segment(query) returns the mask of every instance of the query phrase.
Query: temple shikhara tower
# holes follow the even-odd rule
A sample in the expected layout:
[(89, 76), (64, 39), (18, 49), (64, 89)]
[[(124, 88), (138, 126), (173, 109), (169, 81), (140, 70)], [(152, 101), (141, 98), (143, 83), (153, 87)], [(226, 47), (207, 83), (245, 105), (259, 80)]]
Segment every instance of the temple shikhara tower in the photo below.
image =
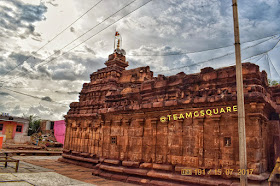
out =
[[(84, 84), (80, 93), (79, 102), (70, 103), (70, 109), (65, 117), (66, 123), (65, 143), (62, 161), (89, 167), (93, 169), (93, 174), (108, 178), (127, 182), (154, 185), (167, 185), (171, 184), (186, 185), (190, 183), (201, 185), (231, 185), (239, 180), (239, 157), (238, 125), (236, 108), (237, 100), (236, 93), (235, 66), (218, 69), (208, 67), (195, 74), (186, 74), (182, 72), (172, 76), (159, 75), (155, 78), (149, 66), (126, 70), (129, 64), (126, 60), (125, 52), (121, 47), (121, 37), (117, 31), (114, 51), (105, 63), (106, 67), (98, 70), (90, 75), (90, 82)], [(271, 87), (268, 84), (267, 75), (265, 71), (260, 72), (259, 67), (251, 63), (244, 63), (243, 67), (247, 152), (248, 169), (250, 169), (249, 182), (256, 182), (260, 183), (268, 178), (280, 153), (280, 125), (279, 121), (280, 105), (280, 85)], [(198, 169), (205, 170), (205, 173), (198, 174)], [(234, 170), (225, 174), (228, 169)], [(220, 169), (223, 174), (218, 174)], [(181, 175), (182, 172), (189, 175)]]

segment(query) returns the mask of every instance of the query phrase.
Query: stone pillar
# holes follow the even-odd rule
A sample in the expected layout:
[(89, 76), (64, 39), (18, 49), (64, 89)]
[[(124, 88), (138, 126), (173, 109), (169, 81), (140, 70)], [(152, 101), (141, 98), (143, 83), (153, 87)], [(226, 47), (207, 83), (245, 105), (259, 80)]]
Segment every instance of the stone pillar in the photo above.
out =
[(88, 130), (89, 135), (88, 133), (88, 139), (89, 143), (88, 144), (88, 148), (87, 149), (90, 154), (93, 154), (94, 142), (93, 126), (93, 125), (92, 121), (89, 125)]
[[(121, 127), (120, 129), (122, 121), (120, 120), (114, 120), (113, 122), (112, 120), (112, 125), (110, 127), (110, 157), (112, 159), (118, 159), (120, 158), (120, 154), (121, 140), (120, 142), (121, 134)], [(111, 137), (116, 137), (117, 142), (114, 144), (111, 143)]]
[(258, 174), (265, 172), (268, 168), (268, 146), (267, 148), (268, 142), (268, 118), (267, 118), (263, 115), (264, 111), (264, 108), (265, 104), (263, 103), (257, 103), (255, 104), (251, 103), (250, 106), (252, 112), (245, 115), (247, 115), (246, 130), (247, 152), (248, 168), (250, 169), (254, 169), (253, 173)]
[[(86, 126), (85, 125), (87, 124), (83, 123), (81, 126), (81, 132), (80, 139), (80, 143), (79, 147), (80, 145), (80, 150), (78, 151), (82, 152), (85, 152), (86, 143), (85, 139), (86, 133)], [(86, 122), (85, 120), (84, 122)]]
[[(163, 122), (165, 123), (160, 122), (158, 118), (156, 118), (157, 120), (156, 126), (157, 124), (156, 131), (156, 160), (155, 158), (156, 163), (161, 163), (159, 164), (166, 163), (167, 163), (168, 159), (169, 146), (168, 143), (169, 138), (168, 133), (168, 126), (169, 126), (168, 122)], [(171, 158), (169, 153), (169, 159)]]
[[(196, 139), (194, 153), (195, 151), (195, 156), (199, 157), (198, 158), (198, 162), (197, 162), (199, 167), (205, 166), (204, 165), (204, 116), (201, 116), (197, 117), (193, 120), (194, 124), (194, 130), (196, 134)], [(195, 161), (194, 163), (196, 163)]]
[(102, 157), (107, 158), (109, 158), (110, 154), (110, 146), (111, 130), (111, 125), (112, 121), (110, 120), (106, 120), (102, 128), (103, 130), (102, 135), (103, 139), (102, 146)]
[(220, 150), (221, 146), (221, 142), (220, 137), (221, 139), (220, 132), (221, 134), (220, 127), (220, 122), (221, 116), (219, 115), (212, 115), (212, 116), (208, 118), (205, 120), (204, 131), (204, 153), (205, 151), (204, 158), (204, 164), (205, 168), (212, 169), (218, 169), (219, 167), (219, 161), (221, 157), (221, 152)]
[(239, 147), (238, 126), (238, 118), (237, 114), (229, 113), (222, 113), (221, 115), (219, 128), (220, 138), (219, 137), (220, 143), (220, 154), (219, 167), (217, 168), (230, 169), (235, 169), (237, 170), (239, 166)]
[(82, 135), (81, 121), (80, 120), (77, 126), (77, 135), (76, 150), (77, 152), (81, 152), (81, 147), (82, 147), (81, 143), (82, 139), (81, 141)]
[[(180, 165), (182, 164), (183, 154), (183, 126), (184, 120), (177, 120), (172, 123), (174, 123), (175, 131), (171, 134), (172, 138), (172, 139), (170, 142), (168, 137), (168, 144), (171, 144), (170, 155), (170, 160), (167, 161), (170, 162), (174, 165)], [(170, 137), (170, 132), (169, 135)]]
[(74, 149), (74, 145), (75, 133), (76, 121), (75, 120), (71, 122), (70, 125), (70, 136), (69, 149), (73, 151)]
[(102, 151), (103, 137), (102, 132), (103, 128), (101, 127), (103, 127), (105, 122), (101, 121), (99, 121), (101, 122), (97, 124), (99, 125), (96, 129), (96, 133), (95, 131), (97, 142), (96, 140), (97, 146), (98, 147), (96, 151), (99, 157), (102, 157)]
[(141, 161), (142, 155), (142, 145), (143, 129), (144, 119), (140, 118), (138, 118), (133, 120), (132, 121), (129, 130), (128, 134), (129, 140), (129, 160), (134, 161)]
[(85, 140), (84, 138), (85, 142), (85, 145), (84, 143), (85, 148), (85, 152), (88, 153), (90, 153), (89, 148), (91, 144), (90, 143), (89, 137), (90, 133), (89, 126), (86, 127), (85, 136)]
[(272, 171), (276, 162), (276, 160), (279, 156), (280, 158), (280, 121), (278, 120), (272, 120), (268, 122), (269, 127), (268, 134), (268, 150), (269, 148), (268, 155), (268, 165), (269, 171)]
[(129, 129), (131, 122), (131, 120), (129, 119), (125, 119), (121, 122), (123, 122), (123, 142), (122, 149), (120, 153), (120, 157), (124, 159), (124, 160), (128, 160), (128, 159), (129, 153), (128, 155), (129, 149), (129, 137), (128, 132), (129, 134)]
[(155, 145), (153, 139), (153, 129), (152, 125), (154, 125), (154, 121), (155, 122), (159, 119), (157, 118), (148, 119), (150, 118), (146, 119), (144, 127), (144, 132), (142, 148), (142, 158), (144, 162), (152, 162), (154, 157), (155, 147)]
[(65, 136), (64, 145), (64, 149), (65, 149), (69, 150), (70, 136), (70, 130), (71, 128), (70, 127), (71, 123), (70, 125), (68, 120), (66, 120), (66, 127)]
[(155, 163), (156, 163), (156, 161), (157, 153), (156, 155), (157, 149), (157, 124), (159, 119), (157, 118), (151, 118), (150, 123), (151, 121), (152, 133), (151, 139), (152, 143), (151, 145), (152, 149), (151, 147), (152, 162)]
[(78, 128), (76, 125), (73, 129), (73, 135), (74, 133), (73, 138), (73, 142), (72, 143), (73, 147), (72, 145), (73, 151), (77, 151), (77, 143), (78, 137), (77, 139), (78, 135)]

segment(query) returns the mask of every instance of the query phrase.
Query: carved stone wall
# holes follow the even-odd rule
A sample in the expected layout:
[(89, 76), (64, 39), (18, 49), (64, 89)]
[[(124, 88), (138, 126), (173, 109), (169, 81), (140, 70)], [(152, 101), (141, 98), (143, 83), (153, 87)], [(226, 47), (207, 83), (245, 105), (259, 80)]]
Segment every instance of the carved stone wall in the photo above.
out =
[[(95, 168), (95, 174), (116, 179), (122, 180), (124, 174), (140, 176), (148, 180), (157, 179), (164, 179), (179, 183), (186, 182), (202, 183), (202, 181), (195, 182), (196, 178), (191, 180), (184, 176), (179, 175), (182, 168), (201, 169), (235, 169), (235, 174), (229, 176), (221, 175), (221, 177), (238, 177), (236, 173), (239, 168), (239, 150), (237, 112), (233, 108), (236, 104), (235, 66), (215, 70), (209, 67), (202, 69), (200, 73), (188, 75), (182, 73), (172, 76), (166, 77), (162, 75), (155, 77), (148, 67), (142, 67), (130, 70), (125, 70), (127, 63), (124, 56), (117, 54), (112, 54), (106, 63), (107, 67), (91, 74), (91, 83), (85, 83), (80, 94), (80, 101), (71, 103), (69, 111), (65, 117), (67, 124), (63, 157), (63, 161), (72, 162)], [(269, 87), (265, 72), (259, 72), (259, 66), (246, 62), (243, 67), (246, 126), (247, 157), (249, 169), (253, 169), (254, 179), (261, 180), (266, 179), (265, 172), (272, 170), (275, 161), (280, 152), (279, 145), (280, 128), (279, 124), (280, 86)], [(201, 114), (200, 110), (224, 109), (224, 112), (208, 114)], [(179, 115), (191, 112), (195, 114), (190, 117)], [(160, 121), (162, 116), (171, 117), (164, 122)], [(125, 180), (132, 179), (127, 176)], [(162, 171), (169, 175), (163, 175)]]

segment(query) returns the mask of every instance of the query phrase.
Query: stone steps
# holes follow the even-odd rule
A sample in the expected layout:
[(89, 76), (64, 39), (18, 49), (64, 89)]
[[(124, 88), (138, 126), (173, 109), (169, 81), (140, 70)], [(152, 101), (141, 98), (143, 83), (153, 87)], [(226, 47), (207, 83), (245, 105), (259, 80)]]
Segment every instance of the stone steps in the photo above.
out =
[[(155, 164), (154, 169), (150, 168), (154, 166), (148, 166), (146, 162), (144, 166), (141, 166), (138, 162), (122, 161), (126, 163), (123, 163), (119, 160), (97, 159), (87, 158), (75, 156), (67, 154), (62, 154), (63, 158), (60, 158), (59, 161), (70, 163), (90, 168), (94, 169), (93, 170), (92, 174), (96, 176), (104, 177), (105, 178), (124, 182), (135, 183), (143, 185), (158, 185), (162, 186), (166, 185), (170, 186), (197, 185), (219, 185), (230, 186), (233, 184), (233, 180), (220, 179), (208, 177), (196, 176), (185, 176), (181, 175), (177, 172), (169, 171), (169, 165)], [(90, 162), (86, 160), (92, 161)]]

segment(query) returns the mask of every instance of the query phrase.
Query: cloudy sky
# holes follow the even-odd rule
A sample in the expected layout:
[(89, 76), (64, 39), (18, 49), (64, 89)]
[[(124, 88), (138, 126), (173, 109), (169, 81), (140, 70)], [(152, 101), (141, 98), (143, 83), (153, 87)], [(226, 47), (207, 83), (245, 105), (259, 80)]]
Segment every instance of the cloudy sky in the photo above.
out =
[[(68, 104), (77, 100), (83, 83), (89, 81), (89, 75), (98, 69), (103, 67), (108, 55), (113, 52), (114, 33), (116, 29), (121, 33), (123, 40), (123, 47), (127, 53), (127, 59), (130, 65), (128, 69), (144, 66), (150, 66), (155, 75), (160, 74), (169, 75), (176, 74), (182, 71), (187, 74), (199, 72), (201, 68), (209, 66), (219, 68), (234, 64), (234, 47), (233, 24), (231, 0), (151, 0), (96, 0), (0, 0), (0, 78), (0, 111), (18, 116), (35, 114), (44, 119), (58, 120), (62, 119), (69, 109)], [(280, 34), (280, 0), (239, 0), (239, 16), (242, 53), (242, 59), (260, 65), (261, 70), (266, 70), (270, 79), (279, 80), (280, 66), (280, 56), (278, 43)], [(215, 48), (219, 49), (202, 52), (197, 52)], [(75, 21), (69, 28), (66, 28)], [(90, 8), (97, 4), (94, 8)]]

